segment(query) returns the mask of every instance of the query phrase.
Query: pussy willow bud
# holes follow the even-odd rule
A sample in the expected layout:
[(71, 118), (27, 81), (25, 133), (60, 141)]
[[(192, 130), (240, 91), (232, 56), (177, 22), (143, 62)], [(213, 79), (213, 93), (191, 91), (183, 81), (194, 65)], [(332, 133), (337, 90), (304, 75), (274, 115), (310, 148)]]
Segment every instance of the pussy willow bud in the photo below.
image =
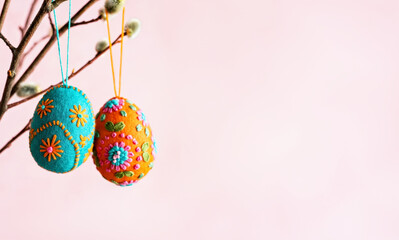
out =
[(99, 15), (100, 15), (102, 20), (106, 20), (106, 17), (105, 10), (106, 9), (102, 8), (100, 9), (99, 10)]
[(128, 37), (131, 38), (135, 38), (139, 33), (141, 28), (141, 24), (140, 20), (136, 19), (130, 19), (125, 25), (125, 29)]
[(114, 14), (120, 11), (123, 7), (125, 3), (125, 0), (106, 0), (104, 6), (105, 10), (110, 14)]
[(24, 98), (27, 97), (31, 96), (41, 91), (41, 90), (38, 84), (33, 82), (26, 82), (21, 84), (17, 91), (17, 96)]
[(107, 39), (105, 39), (98, 41), (96, 44), (95, 49), (97, 52), (101, 52), (103, 51), (109, 46), (108, 41)]

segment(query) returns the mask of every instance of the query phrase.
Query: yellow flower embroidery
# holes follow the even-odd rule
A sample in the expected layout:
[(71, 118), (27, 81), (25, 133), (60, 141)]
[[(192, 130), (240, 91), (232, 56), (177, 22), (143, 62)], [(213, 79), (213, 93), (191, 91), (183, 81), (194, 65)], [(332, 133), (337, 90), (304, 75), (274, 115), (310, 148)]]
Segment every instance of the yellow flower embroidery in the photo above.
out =
[(80, 139), (82, 141), (78, 144), (80, 144), (82, 148), (83, 147), (86, 145), (86, 141), (89, 140), (89, 137), (86, 137), (82, 135), (80, 135)]
[(94, 144), (92, 144), (89, 149), (87, 153), (84, 154), (84, 158), (83, 162), (85, 162), (91, 154), (92, 153), (93, 145)]
[(80, 105), (78, 105), (78, 108), (75, 104), (73, 109), (68, 110), (73, 113), (75, 114), (69, 116), (71, 119), (72, 117), (72, 123), (76, 122), (78, 128), (81, 125), (83, 128), (86, 122), (87, 124), (87, 120), (86, 119), (84, 119), (89, 117), (86, 113), (85, 115), (86, 109), (83, 109), (83, 111)]
[(38, 105), (37, 112), (41, 119), (44, 113), (44, 115), (48, 115), (47, 114), (48, 111), (50, 114), (51, 110), (50, 109), (54, 108), (54, 106), (49, 104), (53, 102), (53, 100), (47, 99), (45, 100), (44, 100)]
[(52, 157), (55, 161), (56, 160), (56, 156), (59, 157), (61, 157), (62, 156), (58, 153), (63, 153), (63, 150), (59, 149), (62, 147), (59, 145), (60, 141), (59, 139), (56, 143), (56, 140), (57, 136), (55, 135), (54, 135), (50, 144), (50, 140), (51, 139), (47, 138), (47, 142), (42, 139), (42, 141), (43, 145), (40, 145), (40, 152), (44, 152), (44, 157), (48, 157), (48, 161), (50, 162)]

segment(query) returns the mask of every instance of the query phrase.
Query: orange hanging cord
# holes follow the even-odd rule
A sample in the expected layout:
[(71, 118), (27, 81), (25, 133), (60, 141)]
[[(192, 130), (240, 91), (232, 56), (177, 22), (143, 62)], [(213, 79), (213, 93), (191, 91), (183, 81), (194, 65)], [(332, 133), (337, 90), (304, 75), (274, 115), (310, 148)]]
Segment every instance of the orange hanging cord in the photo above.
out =
[(110, 31), (109, 20), (109, 16), (107, 11), (104, 12), (106, 12), (106, 16), (108, 35), (109, 44), (110, 56), (111, 64), (113, 79), (114, 92), (116, 97), (120, 97), (121, 87), (122, 66), (123, 52), (123, 43), (125, 28), (124, 22), (125, 12), (125, 7), (123, 8), (122, 19), (122, 25), (121, 42), (120, 59), (119, 78), (119, 90), (117, 93), (116, 86), (116, 82), (114, 66), (113, 60), (112, 47), (111, 35)]

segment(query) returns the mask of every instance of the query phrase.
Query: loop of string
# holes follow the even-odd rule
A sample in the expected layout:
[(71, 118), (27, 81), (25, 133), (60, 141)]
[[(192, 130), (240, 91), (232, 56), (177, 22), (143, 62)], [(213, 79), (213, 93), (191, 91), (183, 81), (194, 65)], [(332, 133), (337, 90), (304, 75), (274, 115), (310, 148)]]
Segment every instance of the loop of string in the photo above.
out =
[(57, 39), (58, 51), (59, 58), (61, 71), (62, 81), (67, 87), (68, 85), (68, 77), (69, 57), (70, 38), (71, 18), (71, 0), (69, 0), (69, 8), (68, 27), (67, 47), (67, 55), (66, 66), (65, 79), (64, 76), (63, 67), (61, 55), (60, 41), (59, 32), (56, 14), (55, 9), (53, 11), (55, 24), (56, 32)]
[(113, 79), (114, 92), (116, 97), (120, 97), (121, 87), (122, 66), (123, 50), (123, 43), (125, 28), (124, 22), (125, 12), (125, 7), (123, 8), (122, 19), (122, 25), (121, 42), (120, 59), (119, 78), (119, 86), (118, 93), (116, 87), (116, 82), (114, 66), (113, 59), (112, 48), (112, 44), (110, 31), (109, 20), (109, 16), (107, 11), (105, 11), (106, 13), (107, 28), (108, 32), (108, 37), (110, 54), (110, 58), (112, 71)]

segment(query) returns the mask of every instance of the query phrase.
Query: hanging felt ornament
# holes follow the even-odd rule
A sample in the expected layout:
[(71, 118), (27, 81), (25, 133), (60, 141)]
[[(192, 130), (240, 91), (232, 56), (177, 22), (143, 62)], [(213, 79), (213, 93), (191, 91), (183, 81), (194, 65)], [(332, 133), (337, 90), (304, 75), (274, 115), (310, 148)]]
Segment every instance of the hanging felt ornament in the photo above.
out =
[(119, 91), (117, 92), (116, 87), (112, 53), (112, 44), (110, 34), (109, 21), (107, 11), (106, 15), (110, 53), (114, 90), (115, 96), (105, 103), (96, 116), (96, 127), (93, 154), (94, 162), (98, 170), (104, 178), (119, 186), (129, 186), (141, 179), (146, 175), (153, 166), (154, 155), (156, 152), (156, 144), (152, 136), (152, 131), (147, 121), (146, 117), (139, 107), (127, 99), (120, 96), (121, 86), (121, 77), (124, 29), (124, 19), (125, 9), (123, 7), (120, 63), (119, 76)]
[(59, 32), (55, 10), (53, 11), (57, 36), (58, 50), (63, 84), (50, 89), (42, 98), (39, 102), (35, 110), (31, 125), (29, 140), (30, 149), (31, 153), (38, 165), (47, 170), (58, 173), (65, 173), (71, 171), (79, 166), (88, 159), (92, 149), (94, 130), (94, 116), (91, 104), (85, 93), (75, 87), (68, 85), (69, 44), (71, 19), (71, 0), (69, 0), (69, 15), (68, 32), (67, 55), (65, 79), (62, 64), (59, 37)]

